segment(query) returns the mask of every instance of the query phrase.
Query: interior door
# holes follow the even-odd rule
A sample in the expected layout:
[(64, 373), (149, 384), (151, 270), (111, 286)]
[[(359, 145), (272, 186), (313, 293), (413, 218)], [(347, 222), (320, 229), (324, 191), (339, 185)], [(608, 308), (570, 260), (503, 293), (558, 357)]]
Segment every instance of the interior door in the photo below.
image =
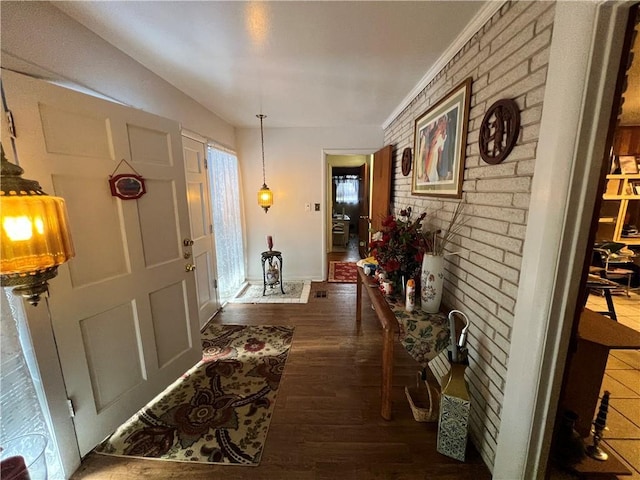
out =
[(373, 160), (371, 182), (371, 208), (370, 215), (371, 231), (375, 232), (380, 230), (382, 221), (390, 212), (391, 188), (392, 166), (392, 146), (389, 145), (376, 152)]
[[(190, 233), (181, 136), (176, 122), (10, 72), (2, 72), (7, 101), (17, 129), (17, 150), (26, 178), (38, 179), (45, 192), (66, 198), (76, 257), (59, 269), (58, 277), (50, 282), (50, 314), (67, 391), (75, 409), (74, 421), (80, 452), (83, 456), (118, 426), (201, 358), (201, 352), (194, 272), (186, 272), (184, 254), (191, 249), (182, 245)], [(108, 179), (123, 158), (117, 173), (138, 172), (146, 181), (146, 194), (137, 200), (122, 200), (111, 195)]]
[(191, 232), (190, 238), (193, 242), (192, 251), (186, 253), (191, 255), (191, 262), (195, 269), (195, 274), (199, 321), (201, 329), (217, 311), (219, 307), (217, 288), (215, 257), (211, 207), (206, 163), (206, 146), (201, 142), (183, 135), (183, 151), (184, 157)]
[(367, 164), (363, 166), (360, 173), (364, 181), (360, 188), (364, 197), (360, 203), (359, 234), (359, 252), (362, 257), (366, 257), (371, 234), (380, 230), (382, 221), (390, 212), (392, 165), (392, 146), (388, 145), (373, 154), (373, 160), (371, 168), (371, 176), (369, 177)]
[(369, 209), (370, 205), (369, 190), (370, 183), (369, 168), (369, 164), (365, 163), (360, 167), (359, 178), (360, 178), (359, 187), (360, 196), (359, 201), (359, 218), (358, 220), (359, 254), (361, 258), (366, 258), (368, 253), (368, 247), (371, 235), (370, 228), (370, 222)]

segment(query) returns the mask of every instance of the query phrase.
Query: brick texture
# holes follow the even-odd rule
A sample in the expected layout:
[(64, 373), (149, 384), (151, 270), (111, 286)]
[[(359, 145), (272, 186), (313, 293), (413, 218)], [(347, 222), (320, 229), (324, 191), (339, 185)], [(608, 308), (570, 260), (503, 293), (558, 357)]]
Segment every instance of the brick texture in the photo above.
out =
[[(553, 2), (508, 2), (480, 29), (431, 82), (385, 130), (385, 143), (395, 146), (393, 212), (411, 205), (415, 212), (426, 211), (431, 225), (443, 227), (457, 200), (411, 195), (411, 174), (404, 178), (399, 167), (403, 148), (413, 146), (414, 120), (467, 77), (473, 77), (463, 187), (463, 196), (467, 221), (449, 249), (457, 255), (447, 257), (444, 304), (448, 307), (462, 310), (469, 316), (472, 326), (469, 334), (470, 364), (467, 377), (472, 401), (470, 436), (489, 467), (493, 467), (499, 429), (513, 320), (520, 276), (522, 250), (526, 232), (531, 188), (543, 101), (554, 12)], [(517, 145), (503, 163), (491, 166), (481, 160), (477, 143), (481, 121), (488, 106), (502, 98), (513, 98), (519, 106), (522, 120)]]

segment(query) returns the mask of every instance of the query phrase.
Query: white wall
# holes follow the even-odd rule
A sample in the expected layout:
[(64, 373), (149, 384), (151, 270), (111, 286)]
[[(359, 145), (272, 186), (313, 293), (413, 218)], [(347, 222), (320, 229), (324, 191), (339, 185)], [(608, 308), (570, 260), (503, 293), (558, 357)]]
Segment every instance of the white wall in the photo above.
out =
[[(237, 129), (237, 148), (241, 171), (246, 228), (247, 275), (249, 280), (262, 280), (260, 253), (266, 249), (266, 235), (273, 235), (275, 249), (283, 252), (283, 280), (323, 280), (326, 275), (325, 217), (326, 213), (325, 181), (326, 175), (325, 150), (349, 150), (355, 153), (367, 152), (383, 147), (383, 132), (381, 127), (335, 128), (269, 128), (265, 126), (264, 131), (266, 176), (267, 184), (274, 194), (274, 204), (266, 214), (257, 204), (257, 192), (262, 185), (262, 161), (259, 129)], [(321, 211), (317, 212), (312, 208), (314, 203), (321, 204)], [(311, 203), (311, 212), (305, 211), (305, 203)]]
[(184, 128), (200, 134), (231, 148), (235, 148), (235, 134), (232, 126), (101, 38), (47, 2), (24, 2), (2, 1), (1, 30), (2, 66), (26, 74), (70, 84), (75, 84), (136, 108), (178, 121)]
[[(385, 131), (385, 142), (396, 146), (396, 165), (404, 148), (413, 146), (414, 120), (468, 77), (472, 79), (463, 189), (466, 223), (450, 246), (450, 250), (460, 252), (446, 261), (445, 290), (443, 300), (446, 306), (464, 311), (470, 319), (469, 346), (470, 365), (466, 372), (471, 398), (470, 436), (488, 466), (492, 469), (500, 429), (512, 331), (516, 323), (523, 320), (515, 318), (524, 242), (530, 206), (531, 185), (534, 169), (553, 26), (555, 4), (551, 2), (514, 2), (505, 4), (464, 46), (404, 112), (395, 119)], [(487, 110), (497, 99), (514, 98), (521, 113), (521, 127), (516, 147), (500, 165), (489, 165), (480, 158), (478, 143), (480, 125)], [(443, 227), (454, 206), (451, 200), (411, 195), (411, 176), (405, 177), (396, 169), (394, 203), (395, 210), (409, 206), (418, 212), (427, 211), (426, 225)]]
[(521, 275), (510, 352), (498, 446), (493, 474), (495, 480), (511, 480), (515, 478), (545, 479), (545, 465), (550, 449), (551, 437), (557, 409), (567, 407), (558, 403), (566, 360), (573, 353), (569, 347), (576, 309), (584, 292), (580, 291), (585, 255), (589, 250), (588, 242), (603, 160), (608, 154), (606, 134), (610, 120), (625, 30), (632, 2), (585, 3), (579, 2), (556, 2), (552, 42), (531, 197), (527, 234), (524, 247)]
[[(259, 128), (239, 130), (237, 141), (235, 129), (217, 116), (47, 2), (25, 2), (3, 1), (1, 24), (2, 66), (20, 72), (65, 83), (75, 84), (131, 106), (178, 121), (184, 128), (236, 150), (241, 164), (242, 185), (246, 214), (248, 279), (261, 279), (260, 252), (266, 249), (265, 234), (274, 235), (275, 246), (283, 251), (285, 279), (309, 279), (320, 280), (324, 278), (324, 180), (325, 174), (323, 149), (352, 150), (356, 153), (379, 148), (383, 145), (382, 128), (373, 126), (347, 129), (265, 129), (265, 158), (267, 166), (267, 183), (274, 192), (274, 205), (267, 214), (257, 206), (256, 193), (262, 184), (262, 173)], [(305, 212), (304, 203), (320, 203), (322, 211)]]
[[(100, 38), (47, 2), (16, 2), (2, 1), (1, 24), (2, 67), (63, 84), (78, 86), (82, 90), (90, 91), (127, 105), (180, 122), (182, 127), (235, 149), (235, 131), (233, 127), (123, 53)], [(80, 459), (72, 423), (69, 417), (64, 384), (49, 319), (43, 302), (39, 307), (26, 306), (30, 332), (39, 367), (43, 373), (43, 383), (54, 427), (54, 435), (60, 448), (65, 474), (67, 478), (80, 465)]]

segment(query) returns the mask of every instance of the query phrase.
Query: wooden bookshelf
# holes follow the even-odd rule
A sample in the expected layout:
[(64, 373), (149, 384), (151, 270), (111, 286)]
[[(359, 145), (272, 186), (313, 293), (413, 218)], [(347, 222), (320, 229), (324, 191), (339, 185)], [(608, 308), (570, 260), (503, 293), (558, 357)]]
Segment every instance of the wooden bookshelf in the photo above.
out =
[(609, 227), (606, 230), (612, 241), (624, 243), (631, 245), (640, 245), (640, 234), (632, 235), (624, 235), (623, 230), (627, 213), (631, 215), (631, 224), (640, 225), (640, 174), (611, 174), (606, 176), (607, 182), (603, 198), (603, 204), (600, 213), (599, 222), (604, 229), (608, 225), (613, 226), (613, 232)]

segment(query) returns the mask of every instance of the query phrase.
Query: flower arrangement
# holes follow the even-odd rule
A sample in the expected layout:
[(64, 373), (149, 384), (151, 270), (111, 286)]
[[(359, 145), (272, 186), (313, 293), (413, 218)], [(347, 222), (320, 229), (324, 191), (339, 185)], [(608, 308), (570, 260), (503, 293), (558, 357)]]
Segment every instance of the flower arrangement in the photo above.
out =
[(444, 255), (445, 249), (453, 238), (457, 235), (464, 224), (463, 215), (464, 203), (459, 201), (452, 213), (450, 218), (444, 229), (438, 229), (423, 231), (423, 222), (427, 216), (426, 211), (413, 220), (411, 206), (401, 210), (397, 216), (390, 215), (383, 220), (381, 230), (373, 234), (370, 245), (371, 253), (390, 279), (399, 280), (399, 276), (404, 275), (406, 280), (410, 278), (419, 278), (424, 254)]
[(370, 243), (371, 253), (381, 267), (391, 279), (399, 280), (398, 276), (405, 275), (406, 279), (420, 275), (422, 260), (425, 250), (425, 238), (422, 231), (422, 223), (427, 213), (423, 213), (415, 219), (411, 219), (412, 213), (411, 207), (400, 211), (398, 216), (390, 215), (382, 221), (382, 229), (374, 234)]

